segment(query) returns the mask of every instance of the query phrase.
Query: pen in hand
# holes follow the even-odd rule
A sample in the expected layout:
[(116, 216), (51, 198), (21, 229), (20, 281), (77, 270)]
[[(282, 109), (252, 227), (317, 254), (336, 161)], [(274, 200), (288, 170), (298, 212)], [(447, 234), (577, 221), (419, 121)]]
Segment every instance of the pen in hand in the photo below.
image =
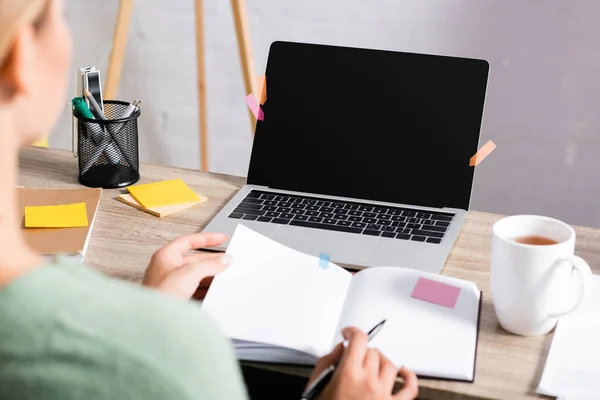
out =
[[(319, 396), (320, 394), (330, 381), (339, 363), (338, 361), (335, 365), (331, 365), (321, 372), (315, 379), (312, 384), (307, 387), (302, 396), (302, 400), (312, 400)], [(386, 320), (384, 319), (372, 328), (368, 333), (368, 340), (373, 339), (382, 328)], [(346, 344), (344, 341), (344, 345)]]

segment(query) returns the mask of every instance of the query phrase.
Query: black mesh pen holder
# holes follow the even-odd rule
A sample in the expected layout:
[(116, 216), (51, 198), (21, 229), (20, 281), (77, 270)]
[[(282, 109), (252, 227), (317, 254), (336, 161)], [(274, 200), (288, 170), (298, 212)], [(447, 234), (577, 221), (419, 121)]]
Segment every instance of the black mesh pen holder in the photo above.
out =
[(79, 182), (86, 186), (95, 188), (100, 187), (108, 189), (125, 187), (136, 183), (139, 179), (138, 119), (141, 113), (139, 107), (128, 117), (120, 118), (130, 105), (126, 102), (116, 101), (104, 101), (104, 113), (107, 120), (95, 119), (89, 119), (82, 116), (74, 109), (73, 114), (77, 119), (77, 148), (79, 163)]

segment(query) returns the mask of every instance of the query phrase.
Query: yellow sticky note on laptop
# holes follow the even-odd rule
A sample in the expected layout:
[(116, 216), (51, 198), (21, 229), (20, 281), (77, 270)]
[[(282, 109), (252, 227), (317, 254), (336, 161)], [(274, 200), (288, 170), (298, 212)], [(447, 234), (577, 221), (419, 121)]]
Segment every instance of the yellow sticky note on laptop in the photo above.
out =
[(35, 206), (25, 207), (25, 228), (64, 228), (87, 227), (88, 223), (86, 204), (84, 202), (72, 204), (47, 206)]
[(184, 203), (197, 202), (201, 200), (199, 196), (193, 191), (180, 179), (169, 180), (127, 187), (129, 192), (144, 208), (150, 208), (178, 204)]

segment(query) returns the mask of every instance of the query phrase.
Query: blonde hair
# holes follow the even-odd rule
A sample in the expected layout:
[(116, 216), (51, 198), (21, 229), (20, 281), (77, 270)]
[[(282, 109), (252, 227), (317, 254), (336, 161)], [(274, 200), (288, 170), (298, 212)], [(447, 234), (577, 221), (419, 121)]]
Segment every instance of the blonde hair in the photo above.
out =
[(0, 0), (0, 68), (4, 63), (5, 59), (10, 51), (15, 35), (19, 29), (28, 24), (34, 23), (43, 12), (51, 0)]

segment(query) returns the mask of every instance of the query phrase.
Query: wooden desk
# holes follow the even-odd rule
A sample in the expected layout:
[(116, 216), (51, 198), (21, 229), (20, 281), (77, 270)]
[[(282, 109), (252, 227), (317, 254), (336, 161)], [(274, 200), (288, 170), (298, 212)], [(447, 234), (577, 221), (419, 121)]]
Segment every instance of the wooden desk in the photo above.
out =
[[(420, 380), (420, 396), (429, 399), (536, 399), (535, 389), (540, 379), (552, 336), (534, 337), (519, 337), (508, 334), (498, 327), (490, 296), (488, 266), (491, 225), (502, 216), (473, 211), (469, 213), (465, 225), (443, 270), (442, 274), (474, 281), (483, 293), (483, 305), (476, 366), (475, 384), (430, 380)], [(181, 235), (197, 232), (210, 220), (244, 183), (243, 178), (157, 165), (141, 164), (141, 183), (181, 177), (193, 189), (209, 197), (208, 202), (174, 215), (160, 219), (115, 200), (121, 190), (104, 190), (86, 258), (86, 264), (112, 276), (136, 282), (140, 280), (153, 252), (169, 241)], [(68, 151), (30, 148), (23, 151), (21, 156), (19, 184), (34, 188), (63, 188), (78, 187), (76, 161)], [(576, 253), (586, 259), (595, 273), (600, 273), (600, 230), (583, 227), (574, 227), (578, 235)], [(301, 368), (284, 368), (277, 366), (261, 366), (264, 368), (308, 377), (309, 370)]]

